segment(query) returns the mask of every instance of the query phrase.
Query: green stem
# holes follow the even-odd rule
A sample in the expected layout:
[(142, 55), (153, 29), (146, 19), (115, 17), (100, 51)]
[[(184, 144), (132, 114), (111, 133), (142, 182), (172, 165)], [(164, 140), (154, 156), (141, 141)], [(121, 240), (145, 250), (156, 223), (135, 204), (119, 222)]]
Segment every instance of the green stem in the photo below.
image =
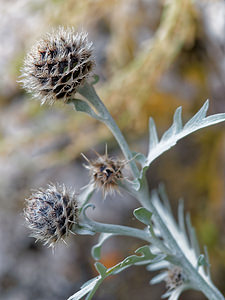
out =
[[(194, 287), (204, 293), (207, 298), (211, 300), (224, 300), (223, 296), (220, 292), (212, 283), (210, 284), (201, 276), (196, 268), (194, 268), (178, 245), (176, 241), (168, 229), (166, 225), (163, 220), (154, 206), (151, 202), (146, 179), (144, 179), (139, 191), (133, 191), (133, 193), (137, 198), (142, 205), (144, 207), (152, 212), (155, 218), (155, 220), (163, 236), (170, 248), (175, 251), (177, 260), (182, 267), (189, 273), (193, 287)], [(96, 109), (100, 115), (102, 121), (106, 124), (113, 134), (117, 141), (127, 160), (130, 160), (130, 165), (135, 179), (139, 177), (139, 172), (135, 162), (132, 160), (133, 156), (126, 141), (117, 125), (100, 99), (96, 93), (94, 87), (87, 84), (79, 89), (79, 93), (85, 97)], [(132, 231), (124, 226), (105, 224), (105, 226), (100, 225), (100, 223), (96, 223), (95, 228), (98, 232), (102, 232), (115, 233), (119, 230), (120, 234), (125, 235), (140, 237), (146, 241), (150, 241), (150, 237), (145, 235), (144, 231), (132, 228)]]
[(134, 160), (133, 161), (133, 156), (126, 141), (119, 128), (105, 106), (101, 100), (98, 96), (93, 86), (88, 84), (83, 85), (85, 86), (79, 88), (79, 93), (83, 96), (93, 105), (100, 115), (102, 122), (104, 122), (110, 130), (114, 136), (118, 143), (125, 157), (129, 162), (134, 178), (138, 178), (139, 176), (139, 171)]
[(178, 245), (176, 241), (168, 229), (166, 225), (163, 221), (157, 210), (151, 201), (149, 201), (150, 197), (148, 190), (147, 183), (146, 179), (145, 179), (140, 191), (135, 194), (138, 199), (142, 205), (150, 210), (153, 214), (156, 222), (160, 230), (162, 235), (171, 249), (173, 249), (176, 253), (177, 262), (179, 262), (179, 265), (183, 267), (184, 270), (189, 273), (192, 283), (195, 288), (203, 293), (208, 299), (213, 300), (224, 300), (224, 296), (221, 293), (213, 284), (214, 283), (209, 284), (199, 273), (197, 269), (192, 265)]
[(85, 228), (85, 227), (94, 232), (99, 233), (112, 233), (118, 235), (135, 237), (136, 238), (144, 240), (150, 243), (152, 240), (150, 235), (149, 232), (142, 230), (126, 226), (111, 224), (107, 224), (96, 222), (90, 219), (86, 216), (86, 209), (91, 206), (93, 206), (90, 204), (85, 206), (82, 212), (83, 217), (83, 221), (79, 222), (79, 226)]

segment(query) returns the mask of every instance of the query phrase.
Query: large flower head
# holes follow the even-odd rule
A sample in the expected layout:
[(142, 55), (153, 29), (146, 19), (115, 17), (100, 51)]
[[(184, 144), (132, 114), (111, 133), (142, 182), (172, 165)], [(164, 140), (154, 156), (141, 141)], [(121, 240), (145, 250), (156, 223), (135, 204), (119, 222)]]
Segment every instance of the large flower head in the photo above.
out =
[(93, 69), (95, 63), (92, 54), (92, 43), (88, 42), (87, 37), (87, 33), (82, 32), (78, 33), (72, 28), (66, 28), (61, 27), (49, 33), (42, 39), (38, 41), (27, 55), (24, 62), (24, 66), (22, 70), (22, 82), (26, 90), (31, 93), (43, 103), (47, 102), (51, 104), (57, 100), (62, 100), (66, 103), (70, 97), (75, 94), (79, 86), (85, 82)]
[(27, 225), (31, 230), (32, 232), (31, 236), (35, 237), (37, 240), (41, 240), (45, 244), (49, 244), (50, 246), (54, 246), (56, 242), (61, 240), (68, 235), (74, 223), (77, 223), (78, 217), (77, 218), (78, 207), (76, 198), (74, 193), (69, 192), (63, 184), (63, 186), (57, 185), (57, 186), (50, 184), (47, 189), (41, 189), (34, 191), (28, 199), (26, 199), (27, 205), (24, 211), (24, 213)]

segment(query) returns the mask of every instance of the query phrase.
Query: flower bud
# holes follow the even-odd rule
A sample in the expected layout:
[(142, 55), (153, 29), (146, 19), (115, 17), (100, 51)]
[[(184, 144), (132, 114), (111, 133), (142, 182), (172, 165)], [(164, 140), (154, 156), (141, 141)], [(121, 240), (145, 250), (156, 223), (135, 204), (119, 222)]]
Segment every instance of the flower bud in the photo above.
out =
[(30, 197), (26, 201), (27, 206), (24, 211), (24, 214), (26, 221), (27, 226), (31, 229), (32, 233), (31, 236), (35, 237), (37, 240), (41, 240), (44, 244), (48, 244), (53, 247), (55, 243), (61, 240), (68, 235), (74, 223), (77, 223), (78, 219), (77, 215), (78, 209), (77, 201), (74, 193), (72, 193), (66, 190), (65, 186), (56, 185), (50, 184), (47, 189), (41, 189), (34, 191)]
[(116, 191), (118, 191), (118, 181), (124, 179), (122, 172), (122, 170), (125, 164), (124, 161), (108, 157), (107, 151), (106, 150), (106, 154), (102, 156), (97, 153), (98, 157), (98, 158), (94, 160), (90, 160), (88, 159), (83, 155), (86, 160), (88, 161), (89, 165), (85, 165), (86, 168), (89, 169), (90, 176), (91, 178), (91, 182), (94, 183), (95, 187), (101, 190), (102, 190), (104, 199), (107, 194), (112, 194)]
[(178, 287), (184, 283), (185, 279), (185, 277), (181, 268), (176, 266), (168, 270), (167, 275), (167, 277), (165, 279), (166, 283), (166, 287), (170, 290), (172, 290)]
[(42, 104), (46, 102), (51, 104), (58, 100), (62, 100), (65, 102), (75, 94), (79, 86), (85, 82), (93, 68), (95, 64), (92, 54), (92, 43), (89, 43), (87, 39), (87, 32), (76, 33), (73, 28), (66, 28), (60, 27), (51, 33), (49, 33), (42, 39), (36, 43), (26, 57), (24, 62), (24, 66), (22, 70), (22, 79), (21, 81), (27, 91), (33, 93), (34, 96), (40, 100)]

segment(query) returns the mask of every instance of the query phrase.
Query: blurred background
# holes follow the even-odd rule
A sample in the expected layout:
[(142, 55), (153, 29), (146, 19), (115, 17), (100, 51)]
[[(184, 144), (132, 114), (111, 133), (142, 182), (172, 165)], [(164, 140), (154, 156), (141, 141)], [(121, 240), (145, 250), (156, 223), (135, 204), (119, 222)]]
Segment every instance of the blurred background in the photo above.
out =
[[(0, 300), (64, 300), (78, 290), (82, 283), (96, 275), (90, 253), (91, 247), (97, 241), (97, 237), (72, 237), (68, 239), (68, 246), (60, 245), (55, 249), (55, 253), (28, 237), (29, 231), (25, 228), (23, 215), (24, 198), (28, 197), (32, 188), (44, 187), (50, 182), (61, 182), (78, 190), (88, 182), (88, 172), (81, 166), (84, 162), (80, 155), (82, 151), (88, 158), (95, 158), (92, 148), (103, 154), (106, 141), (111, 154), (121, 155), (114, 140), (106, 128), (88, 117), (74, 112), (70, 106), (57, 104), (51, 107), (42, 106), (25, 93), (18, 83), (24, 56), (34, 42), (46, 32), (59, 25), (70, 25), (89, 31), (89, 39), (93, 41), (96, 61), (96, 73), (101, 77), (96, 89), (123, 131), (133, 150), (147, 153), (147, 127), (149, 115), (154, 118), (160, 135), (171, 125), (173, 113), (179, 105), (183, 105), (183, 118), (186, 122), (202, 105), (207, 98), (211, 99), (209, 114), (225, 112), (225, 0), (84, 0), (0, 0), (0, 212)], [(157, 188), (159, 182), (164, 182), (175, 213), (178, 199), (184, 197), (186, 211), (190, 211), (201, 245), (207, 244), (210, 255), (214, 282), (225, 293), (225, 268), (225, 126), (221, 124), (193, 134), (179, 142), (177, 146), (155, 161), (147, 174), (151, 189)], [(148, 282), (154, 274), (146, 271), (144, 267), (133, 267), (105, 281), (93, 299), (99, 300), (160, 299), (166, 285), (149, 286)], [(139, 205), (135, 200), (124, 194), (103, 200), (97, 192), (93, 198), (96, 208), (91, 216), (98, 221), (136, 226), (142, 226), (132, 218), (132, 210)], [(104, 244), (101, 262), (109, 267), (131, 254), (139, 247), (143, 245), (140, 241), (129, 238), (116, 237)], [(185, 292), (180, 299), (206, 299), (196, 292)]]

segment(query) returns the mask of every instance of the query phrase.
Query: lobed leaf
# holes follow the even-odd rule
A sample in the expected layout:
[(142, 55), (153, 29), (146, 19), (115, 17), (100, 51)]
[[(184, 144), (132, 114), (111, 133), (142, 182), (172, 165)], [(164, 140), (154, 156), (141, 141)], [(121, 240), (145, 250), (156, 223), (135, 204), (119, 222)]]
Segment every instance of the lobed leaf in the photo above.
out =
[(142, 207), (138, 208), (133, 211), (133, 213), (136, 219), (138, 219), (138, 220), (146, 225), (151, 225), (151, 221), (152, 213), (146, 209)]
[(109, 238), (115, 235), (111, 233), (103, 233), (101, 234), (100, 234), (98, 243), (94, 246), (92, 248), (92, 255), (95, 260), (99, 260), (100, 258), (101, 252), (101, 248), (104, 242)]
[(172, 126), (164, 133), (160, 141), (158, 139), (156, 127), (153, 119), (150, 117), (149, 124), (149, 130), (150, 134), (149, 141), (149, 149), (148, 153), (147, 158), (143, 167), (148, 166), (158, 157), (177, 143), (181, 139), (186, 136), (202, 128), (216, 124), (225, 121), (225, 113), (221, 113), (213, 115), (206, 117), (207, 109), (208, 111), (209, 100), (207, 100), (201, 108), (183, 127), (182, 122), (182, 118), (181, 114), (182, 112), (182, 108), (178, 107), (174, 114)]

